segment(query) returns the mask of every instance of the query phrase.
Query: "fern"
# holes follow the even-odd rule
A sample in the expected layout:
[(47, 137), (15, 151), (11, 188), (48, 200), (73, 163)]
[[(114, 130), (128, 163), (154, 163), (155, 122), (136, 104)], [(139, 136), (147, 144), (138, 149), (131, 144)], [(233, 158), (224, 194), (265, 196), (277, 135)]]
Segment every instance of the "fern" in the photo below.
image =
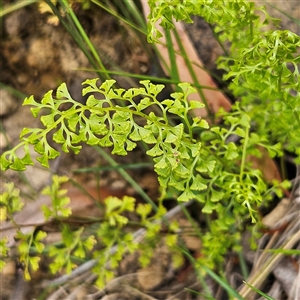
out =
[[(84, 82), (83, 95), (89, 95), (86, 103), (82, 104), (71, 97), (65, 84), (59, 85), (55, 97), (50, 90), (39, 103), (32, 96), (25, 99), (24, 104), (32, 106), (31, 111), (34, 117), (39, 117), (44, 128), (24, 128), (20, 136), (20, 143), (1, 155), (1, 169), (24, 170), (33, 163), (29, 149), (31, 144), (39, 155), (37, 159), (43, 167), (49, 167), (49, 161), (60, 155), (60, 151), (79, 153), (83, 144), (110, 148), (112, 154), (125, 155), (134, 150), (140, 141), (148, 145), (147, 155), (152, 157), (155, 171), (162, 189), (162, 196), (170, 189), (180, 202), (195, 199), (199, 203), (203, 213), (210, 215), (209, 230), (203, 232), (203, 256), (200, 263), (212, 267), (221, 263), (228, 248), (239, 248), (240, 230), (248, 216), (254, 224), (259, 218), (257, 210), (262, 203), (271, 199), (273, 191), (279, 195), (288, 184), (274, 182), (270, 188), (263, 179), (260, 171), (253, 169), (248, 159), (249, 155), (260, 156), (257, 146), (266, 148), (271, 157), (282, 155), (284, 149), (295, 153), (296, 161), (300, 160), (299, 124), (299, 37), (288, 31), (265, 31), (265, 24), (278, 21), (268, 16), (264, 8), (258, 8), (265, 14), (264, 24), (258, 16), (254, 4), (246, 1), (212, 1), (204, 0), (188, 1), (170, 0), (158, 1), (150, 0), (151, 13), (149, 17), (148, 40), (153, 42), (162, 34), (154, 27), (158, 21), (167, 29), (173, 28), (172, 18), (191, 22), (191, 14), (200, 15), (215, 26), (215, 30), (222, 41), (231, 41), (231, 56), (219, 59), (219, 66), (227, 71), (227, 79), (233, 79), (230, 88), (239, 100), (229, 113), (221, 113), (224, 125), (209, 125), (205, 120), (188, 116), (190, 111), (204, 105), (196, 101), (187, 101), (188, 96), (196, 91), (187, 83), (179, 84), (181, 91), (171, 94), (170, 99), (158, 100), (158, 96), (165, 86), (152, 84), (149, 80), (141, 81), (141, 87), (128, 89), (114, 88), (115, 80), (107, 80), (98, 85), (98, 79), (89, 79)], [(113, 275), (113, 270), (103, 270), (107, 260), (111, 259), (113, 269), (120, 261), (124, 252), (137, 250), (131, 235), (120, 230), (129, 222), (122, 212), (134, 210), (134, 201), (127, 197), (123, 202), (119, 199), (111, 199), (106, 203), (107, 207), (104, 223), (100, 226), (96, 235), (82, 240), (83, 228), (73, 232), (65, 225), (62, 230), (64, 246), (60, 249), (51, 247), (51, 254), (54, 258), (53, 272), (65, 268), (69, 272), (75, 265), (70, 258), (72, 254), (83, 257), (93, 246), (97, 238), (104, 248), (94, 253), (103, 272), (99, 274), (99, 286)], [(151, 221), (149, 205), (142, 205), (135, 209), (141, 220), (141, 224), (147, 228), (146, 242), (141, 261), (144, 265), (150, 261), (151, 244), (159, 234), (161, 227)], [(43, 209), (47, 217), (69, 216), (70, 211), (64, 206), (69, 202), (63, 192), (59, 193), (57, 188), (44, 191), (53, 196), (53, 203), (58, 209)], [(112, 256), (109, 249), (115, 244), (119, 245), (119, 251)], [(162, 197), (159, 210), (153, 218), (160, 218), (163, 212)], [(31, 237), (23, 236), (26, 245), (32, 245)], [(177, 241), (171, 234), (168, 238), (170, 246)], [(19, 157), (16, 151), (23, 148), (23, 156)], [(170, 121), (175, 115), (178, 122), (174, 125)], [(2, 253), (6, 251), (3, 240), (0, 249)], [(32, 265), (36, 267), (37, 261), (34, 257)], [(292, 114), (296, 122), (289, 121)], [(233, 138), (238, 139), (238, 143), (231, 142)], [(29, 257), (24, 254), (24, 260)], [(66, 255), (67, 261), (62, 260)]]

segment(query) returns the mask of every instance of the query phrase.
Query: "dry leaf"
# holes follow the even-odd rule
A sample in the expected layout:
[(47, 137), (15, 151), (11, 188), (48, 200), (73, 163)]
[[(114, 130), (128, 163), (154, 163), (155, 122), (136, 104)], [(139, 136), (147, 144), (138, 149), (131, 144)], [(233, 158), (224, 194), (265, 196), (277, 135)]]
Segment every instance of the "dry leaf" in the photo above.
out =
[(268, 214), (263, 218), (262, 223), (265, 226), (271, 228), (286, 215), (291, 206), (291, 202), (289, 199), (285, 198), (283, 198), (275, 208)]

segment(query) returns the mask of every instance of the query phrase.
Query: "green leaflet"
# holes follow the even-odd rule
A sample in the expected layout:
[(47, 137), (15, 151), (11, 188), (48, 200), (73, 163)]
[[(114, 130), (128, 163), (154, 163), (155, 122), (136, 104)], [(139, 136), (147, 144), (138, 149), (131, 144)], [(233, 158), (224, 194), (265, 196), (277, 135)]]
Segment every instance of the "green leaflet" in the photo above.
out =
[[(1, 156), (1, 169), (25, 170), (26, 165), (32, 164), (28, 145), (33, 144), (36, 152), (42, 155), (36, 159), (44, 166), (48, 167), (50, 159), (54, 159), (60, 152), (49, 145), (48, 140), (52, 137), (48, 134), (53, 131), (52, 140), (61, 147), (62, 151), (69, 152), (70, 149), (76, 153), (80, 152), (82, 143), (104, 147), (112, 147), (112, 154), (125, 155), (137, 146), (137, 140), (150, 145), (150, 149), (146, 153), (154, 159), (154, 168), (158, 175), (158, 179), (163, 188), (172, 186), (182, 193), (178, 196), (178, 201), (185, 201), (194, 198), (203, 200), (203, 190), (207, 190), (207, 180), (221, 174), (217, 173), (222, 171), (222, 165), (216, 168), (217, 160), (212, 153), (217, 154), (228, 160), (233, 160), (240, 156), (241, 150), (233, 143), (226, 143), (225, 138), (231, 134), (237, 134), (245, 139), (248, 131), (250, 118), (238, 109), (224, 120), (230, 125), (230, 129), (214, 127), (210, 129), (214, 134), (205, 146), (190, 135), (191, 127), (199, 133), (209, 129), (207, 122), (198, 118), (194, 118), (191, 123), (186, 117), (186, 113), (193, 107), (203, 107), (195, 102), (188, 103), (186, 99), (195, 90), (185, 83), (180, 85), (182, 92), (172, 93), (172, 98), (159, 102), (156, 97), (163, 88), (163, 85), (155, 85), (146, 80), (140, 83), (145, 87), (126, 90), (113, 88), (114, 80), (108, 80), (97, 86), (97, 79), (84, 81), (83, 95), (91, 93), (85, 106), (72, 99), (64, 83), (57, 90), (57, 99), (52, 98), (52, 91), (46, 93), (40, 104), (31, 97), (25, 99), (25, 104), (33, 106), (39, 110), (45, 107), (52, 107), (40, 118), (45, 128), (24, 128), (21, 134), (21, 143)], [(223, 188), (224, 182), (215, 188), (211, 186), (208, 191), (213, 202), (221, 201), (224, 195)], [(242, 204), (244, 198), (252, 189), (239, 184), (232, 187), (237, 194), (242, 187), (243, 191), (236, 199)], [(178, 115), (182, 118), (182, 122), (174, 126), (169, 124), (167, 112)], [(249, 138), (250, 142), (246, 148), (257, 143), (263, 143), (264, 139), (252, 134)], [(144, 113), (144, 109), (153, 105), (161, 109), (161, 116), (154, 112)], [(19, 158), (14, 151), (23, 145), (26, 153), (23, 158)], [(146, 123), (143, 127), (135, 121), (137, 117), (145, 119)], [(61, 102), (69, 104), (68, 110), (61, 110)], [(114, 104), (115, 100), (124, 101), (125, 107)], [(269, 147), (269, 151), (277, 153), (278, 147)], [(141, 100), (137, 102), (136, 96), (142, 96)], [(252, 185), (251, 179), (247, 184)], [(251, 196), (252, 202), (256, 197)], [(100, 93), (100, 98), (95, 97)]]
[[(193, 175), (196, 166), (190, 167), (193, 157), (200, 155), (201, 143), (197, 142), (190, 138), (187, 127), (192, 125), (186, 122), (186, 126), (181, 123), (175, 126), (171, 126), (167, 117), (166, 112), (174, 113), (178, 115), (185, 115), (190, 108), (203, 106), (193, 101), (190, 106), (186, 101), (186, 97), (195, 90), (187, 84), (181, 84), (182, 92), (172, 93), (172, 99), (159, 102), (156, 97), (162, 90), (164, 86), (160, 84), (156, 85), (147, 80), (140, 82), (144, 86), (140, 88), (133, 88), (126, 90), (113, 88), (115, 80), (108, 80), (99, 85), (97, 78), (84, 81), (83, 95), (94, 94), (89, 96), (85, 105), (77, 102), (71, 97), (65, 84), (59, 86), (56, 93), (56, 98), (52, 97), (53, 91), (48, 91), (40, 103), (36, 102), (33, 97), (26, 98), (23, 104), (33, 106), (33, 113), (36, 117), (42, 108), (48, 108), (40, 118), (45, 128), (24, 128), (21, 134), (21, 144), (9, 152), (4, 153), (1, 158), (1, 165), (2, 169), (12, 168), (16, 170), (25, 169), (26, 165), (32, 164), (29, 151), (26, 149), (26, 155), (22, 158), (16, 157), (15, 150), (22, 145), (27, 149), (29, 144), (34, 145), (34, 150), (42, 156), (36, 158), (42, 165), (47, 167), (50, 159), (53, 159), (59, 155), (58, 151), (48, 144), (50, 137), (50, 132), (54, 131), (52, 138), (55, 143), (61, 146), (61, 150), (68, 153), (70, 149), (76, 153), (80, 152), (82, 142), (91, 145), (98, 145), (104, 147), (113, 146), (112, 154), (125, 155), (136, 147), (136, 141), (142, 141), (152, 146), (146, 153), (154, 158), (155, 168), (159, 176), (166, 178), (166, 184), (172, 176), (171, 184), (176, 187), (175, 182), (179, 182)], [(144, 113), (144, 109), (153, 105), (161, 109), (161, 115), (156, 115), (153, 111), (148, 114)], [(193, 126), (199, 129), (207, 128), (207, 124), (199, 119)], [(146, 121), (145, 126), (138, 125), (134, 119), (143, 117)], [(115, 100), (124, 101), (125, 107), (114, 104)], [(61, 103), (68, 103), (68, 110), (61, 110)], [(135, 100), (137, 96), (143, 96), (140, 101)], [(197, 183), (193, 179), (193, 189)], [(185, 187), (179, 184), (179, 189), (181, 190)], [(196, 188), (201, 189), (201, 183)]]

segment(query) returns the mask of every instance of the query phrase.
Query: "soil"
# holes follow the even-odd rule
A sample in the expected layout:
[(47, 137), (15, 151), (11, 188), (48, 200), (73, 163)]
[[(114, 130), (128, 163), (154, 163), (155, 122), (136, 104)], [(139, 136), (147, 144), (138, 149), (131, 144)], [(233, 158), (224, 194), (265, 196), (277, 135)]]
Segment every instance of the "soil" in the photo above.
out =
[[(47, 91), (56, 89), (60, 83), (66, 82), (71, 94), (76, 100), (84, 102), (85, 98), (81, 96), (81, 83), (88, 78), (97, 78), (97, 72), (82, 71), (79, 69), (91, 69), (89, 62), (61, 23), (54, 25), (49, 22), (50, 13), (41, 13), (37, 4), (32, 4), (8, 14), (3, 18), (2, 29), (0, 61), (1, 77), (1, 108), (0, 113), (1, 121), (0, 144), (1, 152), (17, 144), (20, 132), (25, 127), (35, 127), (40, 122), (32, 116), (28, 107), (20, 106), (25, 96), (33, 95), (39, 100)], [(100, 202), (107, 196), (112, 195), (120, 196), (129, 195), (139, 198), (139, 194), (133, 188), (116, 170), (84, 172), (79, 172), (83, 168), (97, 168), (109, 165), (96, 149), (89, 147), (84, 147), (79, 155), (63, 154), (56, 160), (51, 163), (50, 170), (43, 169), (37, 164), (27, 169), (21, 177), (17, 172), (8, 171), (1, 175), (2, 182), (13, 181), (22, 192), (22, 198), (27, 204), (40, 199), (40, 192), (51, 180), (51, 173), (69, 176), (77, 185), (68, 184), (69, 193), (75, 209), (80, 216), (93, 215), (95, 209), (90, 198), (86, 196), (75, 186), (79, 185)], [(188, 268), (188, 263), (179, 270), (172, 266), (168, 250), (162, 245), (157, 248), (152, 265), (146, 269), (139, 268), (134, 255), (128, 257), (122, 262), (118, 277), (108, 285), (105, 291), (100, 291), (94, 287), (93, 281), (80, 278), (67, 288), (55, 299), (172, 299), (192, 299), (188, 291), (184, 291), (184, 287), (190, 287), (196, 291), (201, 289), (194, 273)], [(151, 62), (141, 43), (147, 43), (140, 40), (121, 22), (100, 8), (85, 11), (78, 3), (74, 9), (79, 20), (93, 44), (102, 57), (106, 67), (113, 70), (112, 61), (127, 73), (156, 75), (151, 67)], [(58, 276), (49, 276), (48, 261), (43, 261), (40, 270), (29, 284), (20, 279), (21, 268), (11, 259), (1, 277), (1, 299), (35, 299), (43, 293), (48, 281)], [(195, 18), (195, 25), (186, 26), (207, 69), (218, 73), (214, 60), (223, 53), (215, 40), (208, 25), (201, 18)], [(138, 169), (127, 169), (129, 174), (152, 199), (156, 200), (159, 195), (157, 179), (151, 168), (146, 167)], [(126, 164), (149, 161), (138, 148), (126, 157), (113, 157), (118, 164)], [(300, 16), (298, 1), (282, 1), (286, 9), (296, 18)], [(195, 254), (201, 246), (199, 240), (187, 235), (185, 239), (189, 249)], [(127, 88), (137, 83), (131, 79), (115, 76), (120, 86)], [(287, 20), (283, 25), (299, 34), (299, 26), (296, 27)], [(179, 214), (178, 220), (187, 226), (191, 226), (183, 216)], [(4, 6), (10, 4), (10, 1), (4, 1)], [(82, 286), (78, 291), (75, 285)], [(210, 282), (212, 290), (214, 284)]]

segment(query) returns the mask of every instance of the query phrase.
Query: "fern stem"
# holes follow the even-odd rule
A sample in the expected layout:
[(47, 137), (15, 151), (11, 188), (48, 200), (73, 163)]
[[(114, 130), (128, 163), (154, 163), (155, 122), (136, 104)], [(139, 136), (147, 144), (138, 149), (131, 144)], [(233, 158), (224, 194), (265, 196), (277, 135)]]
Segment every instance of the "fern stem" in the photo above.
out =
[(240, 176), (239, 176), (241, 184), (243, 181), (243, 176), (245, 165), (246, 156), (246, 152), (248, 144), (249, 136), (249, 127), (246, 127), (245, 131), (245, 135), (243, 149), (241, 164), (240, 171)]

